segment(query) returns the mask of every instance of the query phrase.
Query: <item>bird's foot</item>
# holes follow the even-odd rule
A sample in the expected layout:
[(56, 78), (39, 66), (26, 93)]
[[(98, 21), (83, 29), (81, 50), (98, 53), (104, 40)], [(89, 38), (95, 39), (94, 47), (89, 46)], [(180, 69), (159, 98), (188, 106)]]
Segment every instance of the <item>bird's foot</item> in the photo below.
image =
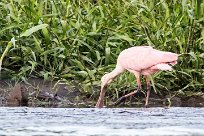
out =
[(146, 106), (145, 104), (145, 108), (149, 108), (149, 107), (148, 103)]
[(114, 105), (116, 106), (123, 102), (125, 102), (126, 98), (127, 97), (123, 96), (121, 97), (116, 101)]
[(97, 104), (96, 103), (95, 108), (103, 108), (103, 105), (99, 105)]
[(94, 106), (97, 108), (103, 108), (104, 106), (104, 102), (102, 101), (98, 101), (96, 105)]

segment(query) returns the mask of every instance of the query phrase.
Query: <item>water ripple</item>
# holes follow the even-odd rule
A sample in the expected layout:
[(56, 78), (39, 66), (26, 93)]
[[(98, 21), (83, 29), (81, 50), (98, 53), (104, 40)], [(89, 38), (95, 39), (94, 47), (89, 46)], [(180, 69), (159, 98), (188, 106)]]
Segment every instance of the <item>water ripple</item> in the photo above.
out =
[(86, 135), (115, 136), (125, 135), (129, 136), (148, 135), (204, 135), (204, 108), (171, 108), (167, 109), (163, 108), (108, 108), (101, 109), (87, 108), (77, 108), (79, 109), (71, 108), (32, 108), (24, 107), (12, 108), (2, 107), (0, 110), (0, 134), (3, 135), (21, 136), (28, 135), (72, 135), (70, 136)]

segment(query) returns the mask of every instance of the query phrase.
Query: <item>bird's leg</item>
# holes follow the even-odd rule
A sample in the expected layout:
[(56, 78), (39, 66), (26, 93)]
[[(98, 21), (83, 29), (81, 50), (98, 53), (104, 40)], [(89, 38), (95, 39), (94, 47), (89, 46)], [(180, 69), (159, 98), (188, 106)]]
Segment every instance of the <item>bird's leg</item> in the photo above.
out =
[(115, 103), (115, 105), (118, 105), (126, 100), (126, 98), (132, 96), (138, 92), (141, 91), (141, 87), (138, 86), (137, 90), (134, 91), (130, 93), (119, 98)]
[(150, 88), (151, 90), (150, 86), (150, 82), (147, 75), (146, 77), (145, 75), (147, 89), (145, 102), (145, 106), (147, 109), (148, 105), (148, 103), (150, 92)]
[(138, 92), (141, 91), (141, 87), (140, 76), (138, 73), (134, 73), (136, 77), (138, 87), (137, 90), (134, 91), (129, 93), (130, 94), (127, 94), (119, 98), (115, 103), (115, 105), (118, 105), (126, 100), (127, 97), (132, 96)]

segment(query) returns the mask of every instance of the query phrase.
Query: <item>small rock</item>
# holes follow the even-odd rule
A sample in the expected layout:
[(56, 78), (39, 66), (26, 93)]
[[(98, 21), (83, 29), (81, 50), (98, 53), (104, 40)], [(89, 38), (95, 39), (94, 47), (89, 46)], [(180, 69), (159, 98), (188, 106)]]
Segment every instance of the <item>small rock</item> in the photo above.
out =
[(18, 84), (14, 86), (10, 91), (6, 97), (7, 102), (7, 106), (27, 106), (28, 104), (28, 94), (26, 88), (20, 86), (22, 85)]
[(170, 99), (171, 103), (171, 106), (178, 107), (180, 107), (182, 104), (181, 98), (174, 96), (176, 97), (174, 97)]

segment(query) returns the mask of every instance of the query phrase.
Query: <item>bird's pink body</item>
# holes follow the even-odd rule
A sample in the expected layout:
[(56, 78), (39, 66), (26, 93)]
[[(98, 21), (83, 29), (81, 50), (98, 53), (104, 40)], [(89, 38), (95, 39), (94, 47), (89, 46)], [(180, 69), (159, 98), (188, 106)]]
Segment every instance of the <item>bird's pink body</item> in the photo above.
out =
[[(117, 64), (124, 68), (125, 69), (131, 72), (132, 71), (140, 72), (143, 75), (149, 75), (158, 71), (159, 70), (169, 70), (173, 69), (168, 65), (167, 62), (172, 62), (177, 60), (178, 59), (178, 55), (174, 53), (169, 52), (165, 52), (153, 49), (152, 47), (148, 46), (139, 46), (137, 47), (132, 47), (122, 51), (118, 57)], [(173, 62), (175, 63), (177, 62)], [(161, 65), (162, 64), (164, 65)]]
[[(99, 99), (96, 105), (96, 107), (102, 107), (103, 105), (103, 101), (107, 86), (116, 76), (123, 72), (127, 70), (134, 74), (136, 77), (138, 86), (138, 90), (137, 91), (141, 89), (140, 76), (140, 75), (144, 75), (146, 77), (147, 85), (150, 86), (150, 84), (147, 76), (156, 72), (160, 70), (172, 70), (172, 69), (171, 65), (175, 65), (177, 62), (178, 58), (178, 54), (173, 53), (171, 52), (167, 52), (156, 50), (149, 46), (136, 46), (138, 47), (133, 47), (123, 50), (119, 55), (117, 61), (116, 67), (113, 71), (109, 73), (104, 75), (101, 80), (102, 81), (101, 86), (101, 91)], [(146, 100), (146, 106), (148, 103), (149, 91), (149, 87), (147, 92), (148, 92)], [(126, 97), (129, 96), (128, 94)]]

